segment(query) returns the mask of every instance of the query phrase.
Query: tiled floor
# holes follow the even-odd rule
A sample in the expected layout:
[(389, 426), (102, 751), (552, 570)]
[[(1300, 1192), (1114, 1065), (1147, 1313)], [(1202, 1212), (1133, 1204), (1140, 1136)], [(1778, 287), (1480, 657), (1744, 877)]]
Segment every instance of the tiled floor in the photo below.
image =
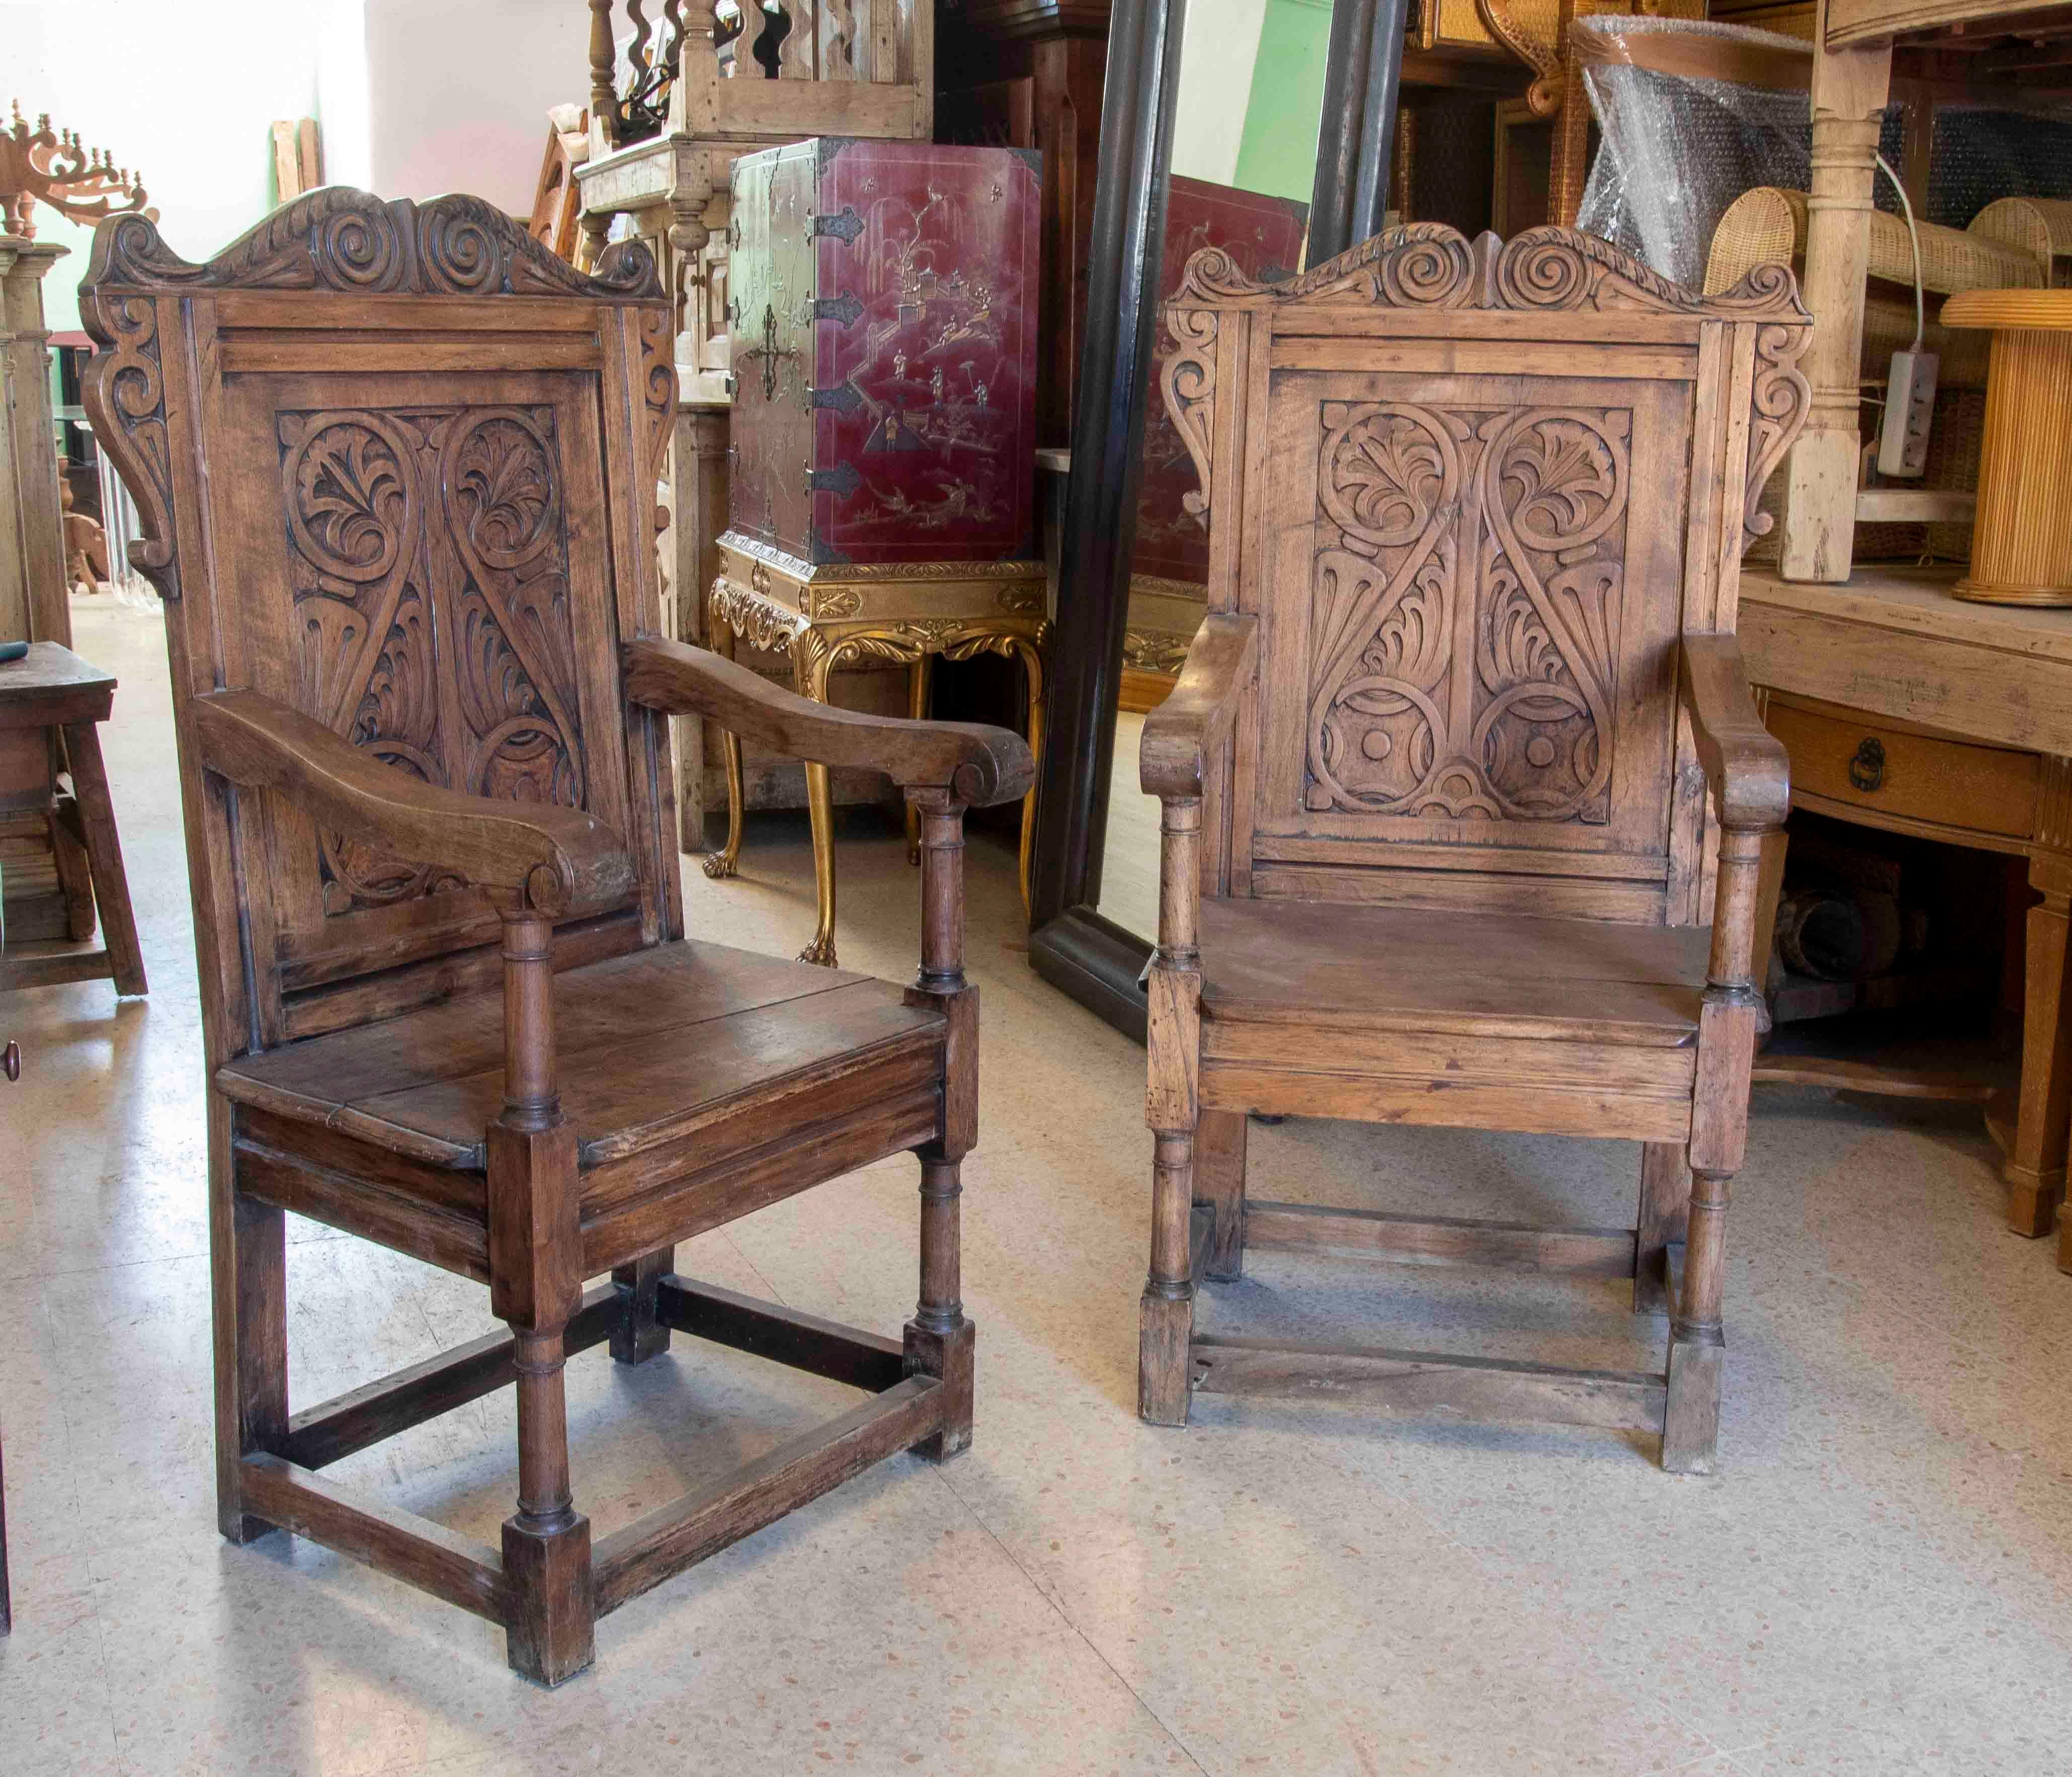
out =
[[(1731, 1224), (1729, 1390), (1716, 1478), (1664, 1477), (1647, 1440), (1207, 1399), (1185, 1434), (1145, 1429), (1132, 1411), (1147, 1190), (1141, 1053), (1028, 972), (1005, 845), (974, 847), (972, 955), (986, 996), (981, 1148), (966, 1168), (966, 1298), (981, 1331), (977, 1443), (944, 1470), (897, 1459), (607, 1619), (594, 1672), (547, 1694), (507, 1672), (499, 1634), (479, 1621), (284, 1535), (233, 1549), (213, 1530), (200, 1064), (176, 796), (156, 621), (103, 604), (79, 611), (79, 648), (124, 680), (109, 750), (154, 991), (118, 1007), (105, 982), (16, 995), (0, 1005), (0, 1032), (23, 1043), (24, 1080), (1, 1091), (9, 1165), (0, 1171), (0, 1385), (18, 1615), (0, 1653), (0, 1773), (1331, 1773), (2048, 1774), (2072, 1765), (2062, 1700), (2072, 1647), (2072, 1278), (2000, 1226), (1992, 1153), (1971, 1119), (1763, 1087)], [(853, 1397), (750, 1359), (679, 1345), (668, 1361), (621, 1372), (599, 1351), (570, 1365), (578, 1499), (601, 1532)], [(1289, 1196), (1604, 1224), (1629, 1218), (1638, 1158), (1630, 1146), (1289, 1123), (1255, 1133), (1255, 1177)], [(1660, 1327), (1623, 1314), (1620, 1290), (1347, 1267), (1319, 1277), (1267, 1258), (1209, 1304), (1207, 1317), (1630, 1367), (1656, 1361)], [(890, 1331), (911, 1305), (914, 1168), (878, 1166), (681, 1249), (684, 1269)], [(290, 1331), (297, 1398), (314, 1401), (487, 1328), (483, 1293), (404, 1260), (296, 1224)], [(352, 1480), (486, 1537), (510, 1508), (514, 1471), (508, 1393), (342, 1464)], [(738, 883), (684, 878), (693, 923), (706, 934), (788, 952), (812, 923), (803, 830), (781, 821), (754, 827)], [(901, 977), (915, 947), (915, 881), (890, 836), (843, 844), (843, 961)]]

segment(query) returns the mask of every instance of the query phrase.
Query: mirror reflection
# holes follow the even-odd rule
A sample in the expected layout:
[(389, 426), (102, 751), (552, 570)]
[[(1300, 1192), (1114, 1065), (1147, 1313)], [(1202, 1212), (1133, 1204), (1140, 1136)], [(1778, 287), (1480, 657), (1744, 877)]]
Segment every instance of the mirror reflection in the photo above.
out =
[[(1248, 276), (1274, 282), (1300, 269), (1321, 113), (1331, 10), (1311, 0), (1190, 0), (1183, 42), (1160, 289), (1161, 301), (1176, 293), (1190, 256), (1206, 246), (1223, 249)], [(1187, 508), (1199, 483), (1185, 443), (1170, 419), (1154, 380), (1148, 402), (1109, 807), (1098, 911), (1147, 938), (1156, 931), (1159, 804), (1137, 786), (1137, 754), (1144, 716), (1168, 694), (1206, 607), (1209, 540), (1204, 519)]]

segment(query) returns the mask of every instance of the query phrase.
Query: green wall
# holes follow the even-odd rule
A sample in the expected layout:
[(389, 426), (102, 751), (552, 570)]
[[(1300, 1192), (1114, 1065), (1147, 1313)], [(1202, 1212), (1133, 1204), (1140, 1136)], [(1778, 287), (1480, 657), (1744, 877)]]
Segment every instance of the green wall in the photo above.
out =
[(1331, 15), (1329, 0), (1268, 0), (1233, 182), (1244, 189), (1307, 202), (1312, 193)]

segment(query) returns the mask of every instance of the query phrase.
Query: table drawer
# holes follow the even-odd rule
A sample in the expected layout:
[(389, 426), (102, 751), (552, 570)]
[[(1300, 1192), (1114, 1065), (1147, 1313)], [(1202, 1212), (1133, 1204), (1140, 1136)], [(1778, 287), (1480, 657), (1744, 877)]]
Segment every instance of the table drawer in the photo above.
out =
[(2032, 833), (2039, 770), (2037, 754), (1972, 744), (1864, 722), (1852, 722), (1803, 709), (1772, 697), (1766, 725), (1790, 754), (1792, 790), (1863, 809), (2011, 837), (2027, 837)]

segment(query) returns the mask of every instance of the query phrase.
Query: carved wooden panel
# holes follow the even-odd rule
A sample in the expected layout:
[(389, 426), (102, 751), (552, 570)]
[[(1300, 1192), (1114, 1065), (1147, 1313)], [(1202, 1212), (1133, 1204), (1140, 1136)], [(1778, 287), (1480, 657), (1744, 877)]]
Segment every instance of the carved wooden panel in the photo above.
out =
[[(304, 710), (394, 766), (429, 782), (475, 794), (584, 806), (585, 768), (569, 599), (567, 527), (551, 405), (450, 405), (280, 412), (275, 425), (294, 617), (296, 699)], [(456, 886), (423, 866), (396, 863), (327, 833), (321, 837), (323, 907), (331, 915)]]
[(1616, 697), (1630, 475), (1631, 412), (1626, 408), (1529, 407), (1496, 409), (1334, 400), (1322, 405), (1318, 490), (1322, 513), (1313, 582), (1305, 802), (1309, 809), (1520, 821), (1604, 822), (1617, 746)]
[(1679, 450), (1690, 423), (1689, 385), (1676, 380), (1450, 376), (1439, 369), (1445, 348), (1400, 348), (1400, 358), (1433, 360), (1425, 374), (1289, 371), (1277, 376), (1273, 401), (1273, 508), (1304, 519), (1279, 530), (1264, 590), (1276, 656), (1267, 677), (1256, 847), (1261, 858), (1422, 868), (1410, 854), (1375, 851), (1373, 841), (1444, 849), (1433, 867), (1471, 866), (1473, 854), (1501, 847), (1515, 870), (1531, 850), (1619, 856), (1622, 870), (1659, 875), (1668, 845), (1673, 684), (1688, 471)]

